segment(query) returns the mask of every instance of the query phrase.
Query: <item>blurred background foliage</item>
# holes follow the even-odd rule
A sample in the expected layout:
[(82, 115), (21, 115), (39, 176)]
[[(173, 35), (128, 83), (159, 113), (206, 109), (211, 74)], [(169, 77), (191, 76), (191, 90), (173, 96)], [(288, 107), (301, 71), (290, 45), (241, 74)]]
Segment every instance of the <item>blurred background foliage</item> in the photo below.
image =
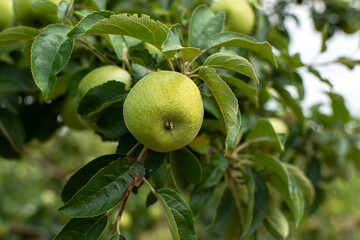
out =
[[(305, 68), (327, 84), (331, 85), (314, 67), (303, 64), (299, 55), (289, 55), (288, 46), (291, 39), (284, 23), (287, 18), (299, 19), (288, 11), (290, 4), (303, 4), (308, 6), (312, 14), (315, 29), (323, 34), (323, 51), (326, 51), (326, 41), (339, 31), (350, 34), (360, 30), (360, 2), (355, 0), (333, 0), (315, 1), (305, 0), (279, 1), (259, 1), (253, 7), (262, 7), (268, 18), (261, 24), (268, 24), (267, 33), (254, 31), (253, 35), (260, 40), (268, 40), (278, 51), (279, 68), (275, 70), (266, 65), (260, 67), (261, 62), (251, 59), (261, 82), (259, 89), (259, 109), (254, 110), (254, 106), (246, 100), (241, 107), (243, 116), (243, 131), (248, 130), (253, 122), (253, 116), (280, 117), (290, 127), (282, 160), (293, 163), (305, 170), (307, 175), (315, 187), (316, 199), (291, 240), (315, 240), (339, 239), (356, 240), (360, 239), (360, 178), (359, 174), (360, 162), (360, 121), (350, 114), (342, 97), (334, 92), (328, 93), (330, 111), (323, 111), (324, 104), (315, 105), (307, 111), (305, 121), (308, 127), (304, 133), (299, 123), (296, 119), (304, 113), (296, 111), (296, 103), (289, 104), (295, 109), (295, 114), (287, 109), (288, 101), (275, 93), (272, 97), (273, 90), (279, 90), (279, 85), (286, 85), (295, 91), (299, 101), (303, 99), (305, 91), (301, 78), (295, 70)], [(47, 124), (35, 127), (32, 121), (28, 127), (26, 143), (23, 148), (22, 158), (11, 160), (0, 157), (0, 239), (14, 240), (21, 239), (51, 239), (69, 219), (56, 211), (62, 204), (60, 197), (61, 190), (69, 176), (90, 160), (102, 155), (115, 152), (117, 143), (113, 142), (103, 142), (100, 136), (91, 131), (75, 131), (64, 126), (56, 117), (58, 113), (58, 101), (62, 101), (61, 96), (55, 100), (42, 103), (41, 107), (35, 106), (36, 111), (44, 112), (44, 109), (52, 109), (50, 116), (41, 116)], [(140, 188), (137, 195), (131, 194), (122, 221), (122, 231), (129, 239), (152, 240), (159, 239), (163, 240), (172, 239), (163, 212), (157, 202), (147, 209), (145, 205), (148, 189)], [(108, 1), (107, 6), (105, 1), (76, 1), (75, 9), (80, 10), (87, 3), (87, 10), (110, 9), (116, 12), (144, 13), (163, 22), (172, 23), (180, 22), (183, 26), (187, 26), (191, 10), (201, 3), (211, 2), (198, 0), (168, 1), (141, 0), (131, 1)], [(197, 233), (200, 239), (214, 240), (218, 238), (216, 229), (209, 227), (223, 189), (219, 187), (204, 210), (196, 218)], [(1, 60), (5, 62), (16, 62), (19, 68), (24, 69), (28, 67), (29, 56), (24, 56), (18, 51), (14, 51), (9, 54), (0, 54)], [(94, 56), (80, 49), (76, 49), (73, 61), (69, 63), (64, 72), (73, 73), (77, 66), (77, 61), (85, 56), (90, 57), (84, 65), (90, 65)], [(352, 69), (359, 63), (352, 59), (338, 59), (337, 63)], [(265, 230), (259, 232), (258, 239), (273, 239)], [(35, 93), (29, 98), (23, 98), (31, 104), (40, 97)], [(32, 108), (24, 113), (26, 117), (35, 113)], [(111, 231), (109, 226), (103, 235), (105, 240)], [(7, 65), (3, 63), (0, 74), (5, 74)], [(12, 153), (2, 152), (2, 155), (13, 158)], [(245, 98), (238, 91), (237, 98)], [(263, 26), (257, 21), (258, 29)], [(0, 135), (0, 142), (5, 138)], [(101, 43), (95, 47), (102, 48)]]

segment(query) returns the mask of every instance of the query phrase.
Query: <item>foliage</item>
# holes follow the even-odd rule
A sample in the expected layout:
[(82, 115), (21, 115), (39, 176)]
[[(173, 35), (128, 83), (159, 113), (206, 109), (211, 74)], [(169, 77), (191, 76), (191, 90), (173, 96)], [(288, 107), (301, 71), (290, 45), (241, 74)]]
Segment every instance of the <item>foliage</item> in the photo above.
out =
[[(271, 8), (271, 15), (257, 4), (251, 5), (256, 17), (256, 23), (250, 35), (224, 31), (226, 16), (222, 13), (214, 14), (203, 1), (109, 1), (101, 0), (85, 1), (59, 1), (56, 20), (49, 25), (42, 25), (37, 28), (22, 26), (9, 27), (0, 33), (0, 156), (10, 159), (21, 158), (33, 141), (44, 142), (56, 135), (64, 124), (61, 118), (62, 108), (68, 96), (73, 96), (81, 79), (87, 72), (104, 65), (120, 65), (130, 73), (133, 85), (149, 73), (161, 70), (177, 71), (190, 77), (200, 89), (204, 105), (204, 121), (199, 134), (187, 147), (168, 153), (158, 153), (144, 147), (125, 128), (122, 114), (123, 102), (127, 95), (123, 84), (112, 81), (93, 87), (78, 103), (77, 113), (84, 119), (94, 121), (94, 131), (105, 141), (117, 142), (117, 150), (96, 157), (82, 166), (76, 165), (77, 170), (65, 184), (61, 195), (63, 204), (58, 211), (71, 218), (54, 238), (58, 239), (99, 238), (124, 239), (128, 237), (122, 227), (130, 203), (141, 200), (148, 209), (138, 213), (137, 219), (156, 205), (162, 207), (173, 239), (254, 239), (264, 233), (283, 239), (296, 234), (296, 227), (323, 204), (326, 192), (323, 183), (346, 175), (350, 169), (360, 167), (360, 129), (358, 120), (350, 115), (342, 96), (332, 91), (327, 93), (331, 104), (331, 113), (322, 112), (321, 105), (312, 106), (310, 114), (306, 114), (300, 103), (305, 93), (300, 69), (305, 69), (324, 82), (331, 84), (321, 76), (316, 67), (302, 63), (299, 55), (290, 55), (288, 47), (291, 40), (283, 22), (290, 16), (287, 11), (288, 1), (277, 1)], [(318, 14), (314, 1), (296, 1), (311, 4), (316, 28), (324, 32), (323, 46), (334, 33), (332, 29), (348, 31), (342, 21), (330, 26), (326, 23), (329, 11), (342, 16), (344, 10), (359, 13), (359, 7), (353, 3), (322, 2), (327, 10)], [(46, 0), (33, 2), (33, 6), (42, 6), (36, 10), (53, 12), (54, 4)], [(286, 123), (288, 131), (279, 131), (268, 118), (280, 118)], [(341, 58), (334, 62), (353, 68), (359, 60)], [(59, 94), (53, 93), (62, 81), (66, 82), (66, 91)], [(200, 224), (208, 224), (208, 231), (197, 231)], [(128, 234), (135, 236), (136, 229)], [(149, 51), (149, 45), (157, 51)], [(272, 20), (273, 14), (279, 17)], [(146, 191), (146, 198), (142, 195)]]

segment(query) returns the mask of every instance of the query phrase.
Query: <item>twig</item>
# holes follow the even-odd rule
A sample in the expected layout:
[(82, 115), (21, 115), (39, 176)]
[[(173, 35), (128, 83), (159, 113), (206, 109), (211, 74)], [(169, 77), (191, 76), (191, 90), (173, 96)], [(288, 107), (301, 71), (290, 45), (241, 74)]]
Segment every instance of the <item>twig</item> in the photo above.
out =
[(102, 61), (111, 65), (115, 65), (116, 67), (116, 64), (108, 58), (102, 53), (92, 45), (89, 43), (79, 38), (76, 38), (76, 41), (82, 45), (87, 49), (90, 51), (95, 55)]

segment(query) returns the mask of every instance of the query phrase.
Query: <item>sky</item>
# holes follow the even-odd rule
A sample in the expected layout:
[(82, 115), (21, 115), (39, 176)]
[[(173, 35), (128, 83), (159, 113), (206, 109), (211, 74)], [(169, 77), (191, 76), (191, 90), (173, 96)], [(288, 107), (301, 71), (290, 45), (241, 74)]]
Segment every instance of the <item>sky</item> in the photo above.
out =
[[(337, 33), (332, 39), (328, 41), (326, 52), (320, 54), (321, 46), (321, 34), (314, 29), (309, 10), (303, 6), (296, 6), (290, 10), (299, 17), (301, 25), (299, 27), (292, 19), (286, 23), (291, 35), (290, 54), (300, 53), (302, 61), (306, 64), (320, 64), (326, 62), (331, 62), (341, 57), (349, 57), (355, 59), (360, 59), (360, 32), (349, 35), (341, 32)], [(360, 117), (360, 66), (355, 67), (351, 72), (347, 67), (338, 64), (331, 64), (315, 68), (321, 73), (323, 77), (329, 80), (334, 86), (333, 91), (342, 95), (345, 99), (345, 103), (352, 115)], [(306, 92), (306, 96), (302, 104), (306, 109), (315, 104), (321, 102), (329, 103), (329, 100), (325, 92), (331, 89), (315, 77), (305, 71), (300, 71), (303, 78)], [(325, 108), (324, 111), (329, 111), (329, 108)]]

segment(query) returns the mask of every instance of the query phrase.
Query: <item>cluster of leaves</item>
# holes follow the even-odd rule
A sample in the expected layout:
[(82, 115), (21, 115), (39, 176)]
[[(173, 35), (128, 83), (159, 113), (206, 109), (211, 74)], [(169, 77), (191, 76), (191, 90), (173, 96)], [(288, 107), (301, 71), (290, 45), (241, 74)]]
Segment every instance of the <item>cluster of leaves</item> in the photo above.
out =
[[(78, 112), (83, 118), (96, 119), (96, 132), (106, 140), (119, 141), (116, 153), (99, 157), (84, 166), (69, 179), (62, 192), (63, 207), (58, 211), (72, 218), (55, 238), (58, 239), (86, 237), (98, 239), (106, 226), (109, 213), (120, 204), (120, 209), (111, 239), (126, 239), (119, 231), (119, 223), (130, 194), (136, 194), (137, 188), (148, 186), (151, 190), (146, 202), (148, 208), (157, 201), (163, 206), (173, 239), (196, 239), (194, 215), (200, 218), (206, 204), (213, 198), (218, 202), (206, 238), (211, 239), (211, 235), (226, 239), (251, 238), (261, 233), (261, 223), (274, 237), (284, 239), (296, 228), (306, 213), (315, 210), (323, 196), (319, 181), (339, 174), (339, 167), (349, 160), (359, 165), (359, 129), (352, 120), (341, 96), (331, 92), (332, 114), (328, 115), (321, 112), (319, 106), (313, 107), (311, 119), (306, 118), (299, 102), (304, 98), (304, 88), (299, 69), (305, 67), (298, 55), (290, 56), (288, 50), (289, 39), (279, 27), (271, 25), (267, 16), (253, 5), (257, 19), (253, 37), (231, 32), (224, 32), (225, 13), (213, 14), (207, 5), (190, 6), (161, 0), (175, 24), (158, 17), (167, 24), (151, 19), (149, 15), (142, 15), (99, 10), (91, 13), (72, 1), (60, 1), (57, 12), (62, 23), (52, 24), (40, 29), (22, 26), (9, 28), (0, 33), (0, 48), (12, 59), (20, 58), (25, 62), (16, 64), (13, 59), (1, 64), (0, 75), (0, 127), (1, 155), (12, 158), (21, 153), (21, 146), (33, 138), (46, 139), (63, 123), (57, 119), (65, 96), (51, 96), (63, 77), (67, 80), (67, 94), (71, 94), (76, 84), (92, 67), (107, 64), (121, 65), (129, 71), (135, 83), (148, 73), (160, 70), (178, 71), (189, 76), (197, 83), (202, 94), (205, 112), (204, 121), (200, 134), (188, 147), (169, 153), (157, 153), (142, 147), (126, 129), (122, 115), (122, 104), (127, 94), (122, 83), (111, 81), (91, 89), (79, 104)], [(282, 118), (290, 128), (280, 133), (268, 118), (272, 117)], [(314, 67), (306, 66), (308, 70), (324, 81)], [(94, 1), (101, 10), (106, 1)], [(181, 16), (171, 9), (186, 9)], [(147, 49), (148, 44), (157, 49), (154, 54)], [(274, 55), (272, 45), (279, 50), (278, 57)], [(290, 87), (295, 88), (297, 97), (289, 92)], [(189, 201), (182, 200), (186, 193), (190, 195)], [(272, 101), (277, 108), (269, 107)], [(301, 169), (307, 169), (306, 175)]]

